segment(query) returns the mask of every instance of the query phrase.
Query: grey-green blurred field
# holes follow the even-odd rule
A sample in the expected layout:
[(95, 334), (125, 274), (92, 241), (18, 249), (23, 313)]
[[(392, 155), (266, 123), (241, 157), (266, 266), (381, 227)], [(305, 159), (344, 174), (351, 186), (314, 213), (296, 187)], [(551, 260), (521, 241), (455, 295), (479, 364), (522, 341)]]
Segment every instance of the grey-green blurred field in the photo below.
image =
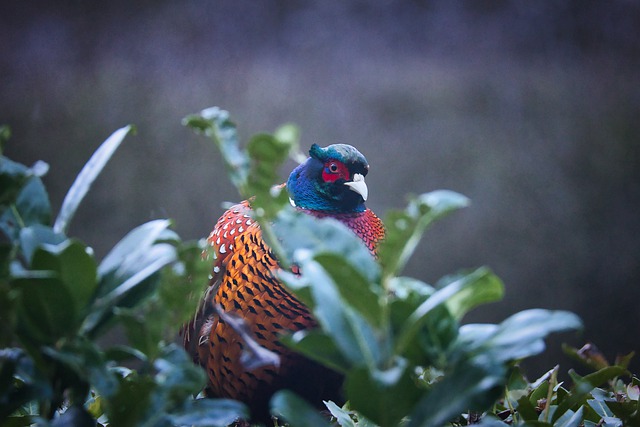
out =
[(468, 321), (499, 321), (515, 311), (533, 307), (569, 309), (585, 320), (585, 333), (553, 339), (549, 353), (537, 358), (536, 373), (569, 361), (559, 353), (562, 340), (577, 345), (592, 339), (608, 356), (640, 349), (640, 93), (640, 3), (632, 1), (481, 1), (378, 1), (187, 1), (95, 2), (72, 0), (53, 2), (4, 2), (0, 9), (0, 123), (11, 125), (13, 135), (5, 154), (28, 165), (41, 158), (52, 166), (45, 181), (56, 207), (87, 158), (112, 131), (131, 122), (138, 126), (137, 136), (129, 138), (100, 177), (70, 231), (86, 241), (101, 255), (131, 228), (151, 218), (171, 217), (183, 239), (205, 237), (222, 211), (221, 202), (238, 200), (213, 146), (181, 125), (181, 117), (216, 104), (230, 111), (245, 139), (258, 131), (272, 131), (287, 121), (301, 126), (303, 147), (342, 142), (357, 146), (369, 159), (370, 207), (383, 217), (387, 210), (404, 207), (406, 194), (448, 188), (470, 196), (473, 205), (431, 229), (406, 273), (431, 282), (460, 268), (488, 265), (506, 282), (507, 296), (503, 302), (474, 313)]

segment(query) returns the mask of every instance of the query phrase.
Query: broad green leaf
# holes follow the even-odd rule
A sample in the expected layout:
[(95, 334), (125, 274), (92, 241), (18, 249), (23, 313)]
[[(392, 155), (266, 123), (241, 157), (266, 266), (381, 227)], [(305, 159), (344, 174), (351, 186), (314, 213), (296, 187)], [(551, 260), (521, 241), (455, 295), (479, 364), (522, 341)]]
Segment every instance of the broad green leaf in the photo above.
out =
[(275, 393), (271, 399), (270, 406), (272, 414), (277, 417), (286, 420), (290, 426), (301, 427), (329, 427), (329, 423), (320, 415), (317, 409), (313, 407), (303, 399), (288, 390), (282, 390)]
[(524, 395), (517, 401), (518, 405), (517, 406), (518, 418), (525, 421), (534, 421), (538, 419), (538, 414), (535, 409), (534, 405), (531, 402), (528, 396)]
[(381, 326), (383, 319), (381, 300), (381, 287), (374, 283), (370, 282), (350, 263), (343, 256), (333, 253), (317, 253), (314, 258), (325, 270), (332, 278), (336, 284), (344, 303), (348, 304), (355, 308), (369, 323), (375, 326)]
[(65, 197), (60, 210), (53, 227), (55, 232), (65, 234), (81, 202), (88, 192), (93, 183), (126, 136), (133, 131), (133, 127), (129, 125), (117, 130), (108, 138), (102, 144), (85, 165), (70, 188)]
[(15, 202), (15, 200), (26, 182), (31, 175), (29, 168), (22, 164), (13, 161), (4, 156), (0, 156), (0, 213), (9, 205)]
[(258, 134), (251, 138), (248, 145), (248, 153), (250, 157), (250, 173), (248, 179), (247, 194), (245, 196), (254, 196), (252, 203), (257, 220), (262, 220), (263, 229), (267, 224), (263, 221), (271, 221), (280, 209), (288, 203), (288, 193), (284, 188), (273, 187), (282, 181), (278, 173), (278, 169), (287, 158), (291, 146), (286, 142), (267, 134)]
[(437, 308), (459, 293), (467, 288), (475, 286), (479, 281), (483, 281), (487, 276), (491, 274), (487, 269), (481, 268), (469, 274), (458, 279), (435, 292), (419, 306), (415, 310), (408, 318), (403, 329), (396, 342), (396, 352), (401, 355), (411, 343), (418, 332), (427, 320), (427, 318), (433, 310)]
[(505, 367), (497, 361), (483, 355), (469, 360), (462, 361), (453, 366), (442, 379), (433, 386), (418, 403), (410, 416), (408, 427), (415, 427), (419, 426), (428, 427), (443, 426), (464, 411), (469, 410), (481, 412), (490, 408), (501, 394), (506, 375)]
[(32, 269), (37, 270), (46, 270), (55, 271), (74, 300), (74, 305), (78, 311), (78, 315), (86, 313), (87, 305), (93, 295), (97, 285), (97, 267), (95, 259), (89, 254), (85, 245), (76, 240), (67, 240), (58, 245), (45, 245), (36, 250), (33, 256)]
[(385, 278), (392, 277), (401, 271), (419, 243), (422, 235), (429, 225), (453, 211), (467, 206), (469, 202), (467, 198), (455, 192), (443, 190), (439, 190), (421, 195), (411, 199), (405, 211), (391, 211), (385, 219), (386, 235), (379, 249), (380, 262), (383, 267)]
[(118, 386), (118, 382), (116, 377), (107, 364), (103, 354), (93, 342), (82, 339), (77, 339), (72, 341), (67, 341), (57, 348), (53, 347), (47, 347), (43, 348), (43, 353), (60, 363), (67, 370), (74, 372), (81, 381), (92, 386), (98, 393), (104, 397), (111, 397), (116, 391)]
[(460, 328), (459, 344), (467, 348), (471, 351), (483, 349), (483, 351), (490, 353), (499, 360), (507, 362), (533, 356), (543, 351), (545, 347), (543, 339), (551, 333), (579, 329), (582, 325), (581, 321), (575, 314), (564, 311), (552, 311), (540, 309), (531, 309), (514, 314), (499, 325), (465, 325)]
[(29, 339), (42, 343), (52, 343), (62, 337), (74, 333), (77, 324), (74, 314), (76, 309), (73, 297), (60, 279), (53, 277), (30, 277), (13, 279), (13, 286), (19, 291), (18, 306), (18, 324), (21, 329), (28, 334)]
[(113, 397), (105, 401), (105, 410), (110, 425), (122, 427), (138, 427), (143, 424), (144, 418), (150, 405), (151, 395), (153, 391), (157, 386), (153, 379), (146, 375), (139, 375), (134, 371), (129, 375), (120, 379), (120, 382), (116, 392)]
[(148, 358), (153, 359), (158, 356), (159, 350), (158, 343), (163, 337), (157, 332), (164, 329), (163, 323), (157, 324), (159, 315), (156, 309), (149, 313), (141, 310), (137, 307), (133, 309), (129, 308), (120, 308), (116, 307), (113, 311), (119, 324), (123, 327), (127, 340), (129, 346), (145, 355)]
[(48, 196), (40, 178), (32, 175), (21, 189), (14, 203), (9, 208), (5, 209), (0, 218), (0, 230), (13, 241), (18, 240), (21, 229), (34, 225), (48, 225), (51, 219), (51, 208)]
[(281, 340), (284, 344), (294, 349), (309, 358), (339, 372), (345, 373), (350, 366), (349, 362), (342, 354), (330, 336), (318, 330), (300, 330), (289, 336), (282, 337)]
[(303, 273), (302, 278), (306, 287), (309, 287), (312, 295), (311, 309), (324, 331), (331, 331), (331, 336), (345, 358), (355, 365), (366, 365), (374, 366), (379, 362), (381, 355), (377, 340), (376, 333), (366, 321), (350, 307), (343, 303), (335, 282), (318, 262), (310, 258), (311, 252), (304, 250), (299, 250), (296, 259)]
[(23, 254), (28, 264), (30, 265), (32, 261), (32, 257), (36, 249), (43, 245), (57, 245), (61, 244), (67, 239), (66, 236), (60, 234), (56, 234), (51, 227), (39, 224), (35, 224), (31, 226), (23, 228), (20, 232), (20, 246)]
[(557, 419), (553, 424), (554, 427), (579, 427), (583, 419), (584, 406), (580, 406), (580, 408), (574, 412), (574, 411), (569, 410)]
[(154, 243), (160, 239), (171, 224), (170, 220), (153, 220), (137, 227), (131, 231), (121, 240), (116, 244), (99, 265), (99, 276), (102, 277), (111, 272), (124, 269), (123, 267), (131, 268), (132, 260), (136, 259), (142, 256)]
[(156, 403), (162, 404), (165, 410), (171, 411), (181, 406), (184, 398), (191, 396), (199, 392), (205, 384), (205, 377), (204, 373), (200, 367), (195, 365), (190, 357), (184, 350), (175, 343), (171, 343), (162, 348), (161, 357), (154, 361), (155, 375), (155, 381), (158, 386), (154, 393), (158, 400)]
[(392, 366), (385, 370), (371, 370), (364, 368), (353, 369), (347, 374), (345, 388), (351, 407), (369, 419), (382, 427), (395, 426), (402, 418), (408, 414), (421, 397), (423, 391), (416, 387), (411, 366), (404, 359), (396, 358)]
[(249, 415), (246, 406), (240, 402), (234, 400), (224, 399), (208, 399), (204, 398), (191, 401), (187, 401), (184, 408), (178, 412), (170, 414), (170, 419), (173, 424), (181, 426), (186, 425), (196, 427), (225, 427), (231, 425), (239, 419), (247, 419)]
[[(477, 306), (501, 300), (504, 294), (504, 285), (500, 279), (495, 275), (488, 271), (486, 275), (480, 276), (472, 286), (467, 287), (447, 300), (446, 305), (453, 316), (460, 320), (470, 311)], [(436, 288), (442, 288), (447, 284), (463, 278), (466, 274), (458, 274), (444, 278), (436, 284)]]
[(94, 334), (98, 333), (113, 316), (113, 308), (118, 307), (132, 307), (148, 296), (158, 283), (158, 272), (163, 268), (177, 259), (177, 252), (174, 246), (167, 243), (156, 243), (160, 241), (176, 241), (177, 235), (166, 228), (171, 224), (169, 220), (155, 220), (142, 225), (128, 233), (109, 253), (98, 267), (99, 285), (92, 310), (83, 325), (83, 333)]
[(295, 210), (289, 206), (280, 212), (274, 223), (273, 228), (284, 250), (286, 258), (296, 261), (295, 252), (305, 253), (302, 248), (316, 253), (332, 253), (344, 257), (369, 283), (379, 281), (380, 269), (377, 263), (361, 240), (343, 224), (332, 218), (325, 218), (319, 219)]
[(289, 153), (289, 157), (294, 161), (299, 164), (303, 163), (307, 159), (307, 155), (306, 155), (300, 151), (300, 128), (296, 125), (292, 123), (287, 123), (278, 127), (274, 132), (274, 137), (277, 139), (286, 143), (290, 146)]

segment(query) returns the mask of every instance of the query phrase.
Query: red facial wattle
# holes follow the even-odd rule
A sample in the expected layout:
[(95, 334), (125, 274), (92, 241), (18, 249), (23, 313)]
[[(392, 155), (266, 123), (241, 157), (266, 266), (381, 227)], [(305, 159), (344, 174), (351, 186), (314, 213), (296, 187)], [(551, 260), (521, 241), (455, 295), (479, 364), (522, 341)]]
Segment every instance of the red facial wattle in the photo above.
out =
[(330, 160), (325, 163), (323, 168), (322, 177), (325, 182), (333, 182), (341, 178), (347, 181), (351, 180), (350, 179), (350, 174), (348, 169), (342, 162), (335, 160)]

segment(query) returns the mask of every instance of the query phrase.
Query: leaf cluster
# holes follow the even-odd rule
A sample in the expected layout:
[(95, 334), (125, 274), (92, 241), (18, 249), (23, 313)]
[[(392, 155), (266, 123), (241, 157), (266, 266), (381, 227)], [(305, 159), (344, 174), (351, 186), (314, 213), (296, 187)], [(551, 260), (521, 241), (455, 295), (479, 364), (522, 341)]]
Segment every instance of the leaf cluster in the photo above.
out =
[[(0, 162), (0, 426), (41, 425), (95, 426), (96, 422), (120, 426), (201, 425), (226, 425), (247, 412), (239, 402), (191, 399), (205, 384), (203, 372), (195, 366), (182, 348), (172, 344), (178, 328), (192, 313), (191, 294), (200, 292), (208, 273), (200, 260), (201, 246), (194, 243), (184, 245), (170, 227), (169, 220), (153, 220), (132, 230), (99, 262), (90, 247), (67, 234), (70, 223), (81, 202), (104, 166), (132, 128), (128, 126), (117, 131), (104, 142), (83, 168), (68, 193), (55, 220), (41, 176), (49, 169), (42, 161), (29, 168), (2, 156)], [(100, 340), (117, 328), (125, 330), (128, 343), (104, 348)]]

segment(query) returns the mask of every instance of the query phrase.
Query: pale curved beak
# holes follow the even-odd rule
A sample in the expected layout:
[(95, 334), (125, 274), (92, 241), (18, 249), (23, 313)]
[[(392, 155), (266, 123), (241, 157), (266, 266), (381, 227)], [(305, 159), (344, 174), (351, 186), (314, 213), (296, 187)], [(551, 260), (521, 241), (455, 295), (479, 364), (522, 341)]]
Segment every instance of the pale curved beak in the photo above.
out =
[(349, 182), (345, 182), (344, 185), (348, 186), (352, 190), (361, 195), (361, 196), (365, 202), (368, 196), (368, 189), (362, 174), (353, 174), (353, 180)]

